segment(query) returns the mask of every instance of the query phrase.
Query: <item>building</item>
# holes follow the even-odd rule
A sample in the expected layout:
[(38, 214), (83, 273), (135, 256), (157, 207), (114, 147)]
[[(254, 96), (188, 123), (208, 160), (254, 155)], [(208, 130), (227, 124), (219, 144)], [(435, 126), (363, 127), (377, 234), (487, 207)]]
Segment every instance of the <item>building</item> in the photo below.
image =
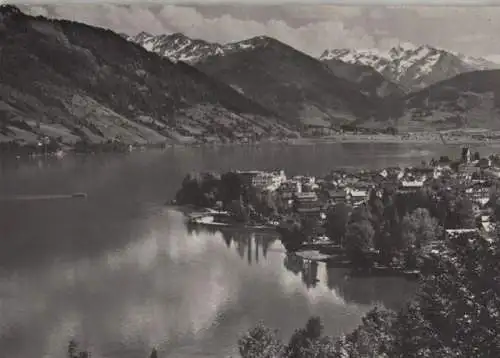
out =
[(255, 182), (255, 178), (262, 172), (258, 171), (254, 171), (238, 171), (237, 173), (240, 177), (244, 185), (251, 186), (253, 186)]
[(470, 163), (461, 163), (458, 167), (458, 176), (457, 174), (458, 179), (466, 181), (469, 181), (473, 179), (473, 177), (480, 173), (480, 168)]
[(360, 189), (356, 188), (352, 188), (347, 190), (351, 204), (355, 206), (361, 205), (363, 203), (367, 200), (369, 195), (369, 191), (367, 190)]
[(480, 234), (479, 229), (476, 228), (472, 229), (449, 229), (445, 230), (445, 239), (450, 240), (456, 239), (460, 237), (468, 237), (472, 238), (477, 236)]
[(280, 197), (282, 201), (288, 208), (292, 205), (295, 198), (295, 195), (302, 192), (302, 187), (301, 183), (293, 180), (288, 180), (280, 185), (280, 186), (277, 190), (277, 192)]
[(243, 181), (246, 185), (262, 189), (273, 191), (278, 189), (282, 183), (286, 181), (286, 176), (283, 170), (273, 172), (251, 171), (242, 171), (238, 172)]
[(300, 193), (296, 193), (294, 197), (295, 209), (298, 214), (302, 216), (312, 217), (316, 218), (320, 218), (323, 211), (323, 207), (322, 203), (318, 199), (318, 195), (314, 192), (302, 192)]
[(412, 193), (416, 192), (424, 187), (424, 180), (402, 180), (400, 184), (398, 189), (398, 193)]
[(296, 211), (299, 215), (306, 216), (314, 216), (320, 218), (323, 211), (323, 207), (319, 201), (306, 201), (308, 202), (303, 202), (297, 203), (296, 207)]
[(484, 171), (485, 177), (487, 177), (495, 179), (500, 178), (500, 170), (499, 168), (491, 167)]
[(465, 191), (466, 196), (474, 203), (475, 203), (482, 207), (488, 203), (490, 198), (490, 189), (487, 183), (479, 182), (468, 187)]
[(463, 147), (461, 153), (461, 159), (462, 163), (470, 163), (471, 161), (471, 152), (469, 147)]
[(350, 201), (350, 196), (348, 192), (344, 189), (331, 189), (333, 190), (328, 190), (326, 194), (328, 203), (333, 204), (346, 203)]
[(492, 162), (490, 158), (482, 158), (478, 161), (477, 165), (479, 168), (484, 169), (490, 168), (492, 166)]
[(318, 200), (318, 197), (316, 193), (314, 192), (297, 192), (296, 194), (295, 192), (294, 199), (298, 202), (314, 202)]
[(494, 222), (492, 222), (489, 215), (481, 215), (478, 219), (478, 225), (481, 231), (487, 234), (490, 234), (495, 232), (496, 226)]

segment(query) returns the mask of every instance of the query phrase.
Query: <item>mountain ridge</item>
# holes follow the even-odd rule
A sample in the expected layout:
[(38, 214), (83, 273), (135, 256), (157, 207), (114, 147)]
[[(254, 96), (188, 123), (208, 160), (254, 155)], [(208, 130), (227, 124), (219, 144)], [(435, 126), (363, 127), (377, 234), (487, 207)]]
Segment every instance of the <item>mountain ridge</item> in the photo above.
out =
[[(367, 65), (353, 65), (335, 58), (319, 60), (271, 37), (259, 36), (234, 43), (222, 45), (193, 40), (179, 33), (161, 37), (189, 52), (177, 50), (167, 56), (165, 51), (174, 49), (155, 49), (155, 43), (148, 49), (123, 34), (67, 20), (56, 20), (25, 15), (16, 7), (0, 7), (1, 68), (0, 76), (0, 142), (16, 140), (22, 143), (34, 143), (42, 136), (60, 138), (65, 144), (80, 141), (101, 142), (114, 138), (129, 143), (244, 141), (279, 137), (296, 136), (299, 130), (306, 134), (320, 128), (319, 134), (328, 134), (345, 124), (383, 128), (397, 125), (401, 130), (442, 129), (470, 127), (499, 128), (499, 93), (495, 87), (500, 81), (499, 70), (472, 71), (473, 67), (452, 77), (432, 83), (425, 88), (408, 93)], [(407, 56), (410, 50), (419, 52), (423, 60), (429, 48), (405, 46), (391, 52), (393, 56)], [(465, 69), (464, 63), (458, 56), (447, 53), (432, 71), (438, 71), (454, 60)], [(142, 39), (150, 39), (151, 34), (141, 33)], [(425, 61), (415, 65), (421, 70)], [(482, 66), (489, 65), (475, 59)]]
[[(168, 58), (173, 61), (183, 61), (188, 63), (194, 65), (209, 57), (216, 56), (223, 56), (236, 51), (253, 48), (251, 42), (264, 36), (259, 36), (235, 42), (225, 44), (213, 43), (199, 39), (193, 39), (181, 33), (176, 33), (168, 35), (153, 35), (144, 31), (136, 35), (127, 37), (129, 40), (139, 44), (148, 50)], [(391, 95), (401, 96), (404, 92), (398, 85), (387, 80), (370, 68), (363, 65), (359, 66), (333, 60), (325, 62), (336, 75), (349, 81), (354, 84), (361, 86), (363, 94), (381, 97)]]
[(401, 128), (405, 130), (418, 130), (424, 127), (439, 130), (470, 128), (500, 130), (500, 70), (483, 70), (463, 73), (451, 78), (434, 84), (417, 92), (410, 94), (404, 98), (400, 115), (394, 115), (391, 120)]
[[(336, 118), (335, 113), (331, 109), (339, 106), (325, 99), (327, 92), (342, 97), (337, 87), (342, 86), (349, 93), (359, 92), (363, 96), (380, 98), (388, 96), (400, 97), (405, 93), (396, 85), (384, 79), (380, 74), (368, 67), (331, 62), (323, 64), (315, 58), (273, 38), (266, 36), (257, 36), (240, 41), (223, 45), (190, 38), (182, 34), (156, 35), (141, 33), (129, 39), (152, 51), (175, 61), (186, 61), (212, 76), (220, 79), (247, 96), (286, 118), (299, 118), (308, 125), (324, 127), (337, 126), (342, 122), (351, 121), (363, 121), (360, 119), (346, 118), (345, 112)], [(376, 106), (367, 99), (364, 105), (351, 106), (355, 116), (366, 117)], [(305, 78), (315, 78), (316, 83), (320, 83), (329, 78), (333, 85), (323, 84), (324, 93), (315, 90)], [(268, 50), (265, 64), (253, 53), (264, 50), (267, 46), (277, 49), (272, 55)], [(265, 75), (270, 65), (275, 67), (276, 77)], [(263, 76), (267, 76), (266, 80), (260, 80), (260, 88), (255, 88), (253, 83)], [(320, 105), (313, 99), (312, 91), (317, 98), (323, 98)], [(293, 61), (299, 61), (303, 67), (293, 66)], [(254, 71), (250, 77), (243, 74), (249, 71)], [(357, 94), (351, 97), (359, 99), (361, 95)], [(254, 63), (249, 62), (248, 58), (252, 56)], [(365, 107), (369, 110), (363, 111), (358, 107)], [(273, 82), (276, 86), (270, 93)], [(292, 87), (291, 82), (295, 84), (295, 93)], [(299, 108), (301, 102), (305, 108)], [(285, 66), (283, 59), (288, 61)], [(281, 86), (275, 83), (281, 81)], [(350, 102), (345, 98), (344, 102)], [(308, 91), (309, 95), (304, 94)]]
[(377, 105), (375, 101), (360, 92), (358, 87), (343, 78), (336, 76), (329, 67), (316, 59), (278, 40), (267, 36), (257, 36), (252, 38), (229, 45), (231, 49), (222, 56), (208, 56), (195, 64), (196, 67), (212, 76), (220, 79), (234, 88), (237, 88), (248, 97), (279, 114), (282, 118), (288, 118), (294, 123), (323, 127), (339, 126), (343, 123), (352, 122), (375, 115)]
[(479, 70), (498, 69), (500, 65), (481, 58), (472, 57), (427, 45), (404, 44), (392, 48), (388, 51), (370, 50), (357, 50), (343, 49), (325, 50), (319, 59), (325, 61), (335, 59), (347, 63), (370, 66), (389, 80), (401, 86), (408, 92), (414, 92), (440, 81), (445, 80), (462, 73)]
[(149, 52), (112, 31), (66, 20), (56, 20), (26, 15), (14, 7), (1, 7), (0, 36), (3, 41), (0, 92), (0, 141), (15, 140), (32, 143), (42, 136), (56, 137), (68, 143), (85, 139), (95, 143), (118, 137), (125, 142), (139, 143), (220, 140), (234, 140), (288, 135), (293, 133), (278, 116), (223, 83), (184, 63), (175, 63)]

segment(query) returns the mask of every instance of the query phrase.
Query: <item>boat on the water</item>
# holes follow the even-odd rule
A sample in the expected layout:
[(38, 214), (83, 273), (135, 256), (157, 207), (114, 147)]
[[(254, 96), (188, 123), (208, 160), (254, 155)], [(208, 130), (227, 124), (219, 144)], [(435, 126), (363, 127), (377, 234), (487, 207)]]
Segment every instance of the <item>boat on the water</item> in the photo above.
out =
[(87, 193), (77, 192), (78, 193), (73, 193), (72, 196), (74, 198), (87, 198)]

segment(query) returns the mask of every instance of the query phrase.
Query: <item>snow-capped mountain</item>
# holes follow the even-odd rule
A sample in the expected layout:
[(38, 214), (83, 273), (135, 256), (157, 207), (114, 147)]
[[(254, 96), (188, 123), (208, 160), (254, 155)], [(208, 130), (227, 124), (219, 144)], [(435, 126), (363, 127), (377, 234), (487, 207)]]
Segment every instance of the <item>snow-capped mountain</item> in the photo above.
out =
[[(241, 51), (247, 51), (267, 45), (272, 39), (265, 36), (259, 36), (241, 41), (223, 45), (218, 43), (212, 43), (198, 39), (192, 39), (180, 33), (176, 33), (168, 35), (158, 35), (156, 36), (143, 32), (133, 37), (127, 37), (129, 41), (135, 42), (143, 47), (147, 50), (158, 54), (169, 59), (174, 62), (181, 61), (194, 65), (198, 64), (209, 58), (216, 57), (223, 57)], [(343, 78), (351, 82), (360, 88), (361, 92), (369, 96), (384, 97), (391, 95), (401, 95), (405, 93), (398, 85), (388, 80), (370, 66), (347, 63), (336, 59), (332, 59), (324, 62), (336, 76)]]
[(325, 61), (334, 59), (349, 63), (370, 66), (390, 80), (398, 84), (409, 91), (415, 91), (465, 72), (500, 68), (500, 65), (482, 58), (471, 57), (425, 45), (418, 46), (408, 43), (403, 43), (385, 52), (377, 50), (361, 50), (341, 49), (327, 50), (320, 56), (320, 60)]
[(343, 63), (333, 71), (334, 64), (326, 64), (275, 39), (265, 36), (258, 36), (241, 41), (222, 45), (193, 39), (181, 34), (152, 36), (146, 33), (142, 33), (130, 39), (150, 51), (154, 52), (175, 62), (180, 61), (186, 62), (212, 77), (225, 83), (245, 96), (289, 121), (293, 126), (312, 125), (326, 126), (369, 116), (373, 113), (378, 102), (369, 98), (374, 93), (378, 99), (377, 88), (381, 92), (392, 92), (385, 89), (382, 82), (389, 82), (372, 69), (368, 69), (383, 79), (379, 81), (363, 81), (362, 85), (357, 80), (366, 75), (362, 73), (351, 74), (344, 67), (362, 67)]
[(154, 52), (164, 57), (168, 58), (174, 62), (181, 61), (188, 63), (194, 63), (205, 57), (218, 54), (222, 52), (222, 46), (218, 44), (196, 39), (192, 39), (180, 33), (176, 33), (168, 35), (154, 35), (144, 32), (142, 32), (137, 35), (129, 38), (129, 40), (140, 45), (150, 52)]
[[(192, 39), (181, 33), (176, 33), (168, 35), (153, 35), (142, 31), (141, 33), (127, 39), (140, 45), (149, 51), (154, 52), (175, 62), (180, 61), (185, 62), (190, 64), (194, 64), (208, 57), (215, 56), (224, 55), (231, 52), (252, 49), (256, 44), (256, 39), (264, 39), (264, 36), (224, 45), (217, 43), (213, 43), (198, 39)], [(258, 43), (261, 45), (262, 41)]]

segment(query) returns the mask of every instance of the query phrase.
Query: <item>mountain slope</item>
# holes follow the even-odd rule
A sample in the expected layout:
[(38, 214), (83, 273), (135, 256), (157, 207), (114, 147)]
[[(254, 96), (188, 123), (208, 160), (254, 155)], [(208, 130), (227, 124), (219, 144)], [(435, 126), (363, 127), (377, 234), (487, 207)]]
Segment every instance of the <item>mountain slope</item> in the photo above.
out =
[(500, 66), (483, 59), (469, 57), (429, 46), (416, 46), (409, 44), (404, 44), (385, 52), (370, 50), (353, 50), (345, 49), (327, 50), (319, 58), (323, 61), (334, 59), (347, 63), (369, 66), (373, 68), (390, 81), (398, 84), (407, 91), (417, 91), (430, 85), (453, 77), (462, 73), (479, 70), (499, 68)]
[(364, 95), (359, 91), (358, 87), (343, 79), (336, 76), (325, 64), (274, 39), (268, 37), (260, 36), (237, 43), (232, 44), (233, 48), (240, 48), (241, 50), (226, 52), (224, 56), (211, 56), (196, 64), (198, 68), (212, 76), (223, 81), (255, 101), (279, 114), (293, 124), (321, 126), (328, 127), (354, 121), (362, 121), (375, 115), (378, 103)]
[[(218, 56), (222, 57), (232, 53), (248, 50), (250, 50), (254, 47), (251, 39), (249, 40), (222, 45), (217, 43), (212, 43), (197, 39), (192, 39), (180, 33), (176, 33), (169, 35), (158, 35), (156, 36), (143, 32), (135, 36), (129, 38), (129, 40), (141, 45), (149, 51), (154, 52), (168, 58), (173, 61), (182, 61), (193, 65), (210, 57)], [(368, 66), (349, 64), (333, 59), (325, 62), (335, 75), (345, 79), (357, 86), (365, 94), (369, 96), (383, 97), (393, 95), (398, 96), (404, 94), (401, 88), (397, 85), (387, 80), (381, 75)]]
[[(73, 22), (52, 20), (24, 15), (16, 7), (4, 6), (0, 8), (0, 38), (1, 46), (0, 87), (0, 141), (17, 139), (33, 143), (38, 135), (56, 136), (69, 143), (83, 138), (96, 142), (118, 137), (127, 142), (153, 142), (215, 139), (236, 139), (243, 136), (268, 135), (280, 135), (290, 133), (278, 121), (273, 113), (235, 91), (228, 86), (183, 63), (175, 64), (154, 54), (110, 31)], [(41, 122), (37, 129), (37, 121)]]
[(416, 93), (411, 94), (404, 99), (404, 115), (397, 114), (393, 116), (397, 121), (398, 126), (404, 129), (415, 130), (426, 128), (442, 129), (461, 128), (480, 128), (496, 130), (500, 130), (500, 70), (486, 70), (461, 74), (451, 79), (435, 84)]
[[(225, 82), (241, 93), (286, 118), (294, 125), (308, 125), (327, 126), (362, 119), (374, 113), (377, 101), (367, 99), (359, 90), (369, 96), (402, 92), (393, 87), (384, 88), (383, 78), (374, 85), (359, 72), (354, 80), (350, 72), (343, 69), (344, 64), (339, 64), (338, 68), (331, 63), (326, 65), (274, 39), (262, 36), (223, 45), (193, 39), (181, 34), (163, 35), (155, 36), (145, 33), (141, 33), (130, 40), (173, 61), (186, 61), (212, 76)], [(358, 84), (363, 78), (363, 85)]]
[(382, 75), (371, 67), (366, 65), (352, 64), (334, 58), (322, 60), (332, 71), (338, 77), (343, 78), (357, 85), (362, 93), (372, 97), (399, 97), (404, 95), (405, 91), (398, 85), (388, 80)]

